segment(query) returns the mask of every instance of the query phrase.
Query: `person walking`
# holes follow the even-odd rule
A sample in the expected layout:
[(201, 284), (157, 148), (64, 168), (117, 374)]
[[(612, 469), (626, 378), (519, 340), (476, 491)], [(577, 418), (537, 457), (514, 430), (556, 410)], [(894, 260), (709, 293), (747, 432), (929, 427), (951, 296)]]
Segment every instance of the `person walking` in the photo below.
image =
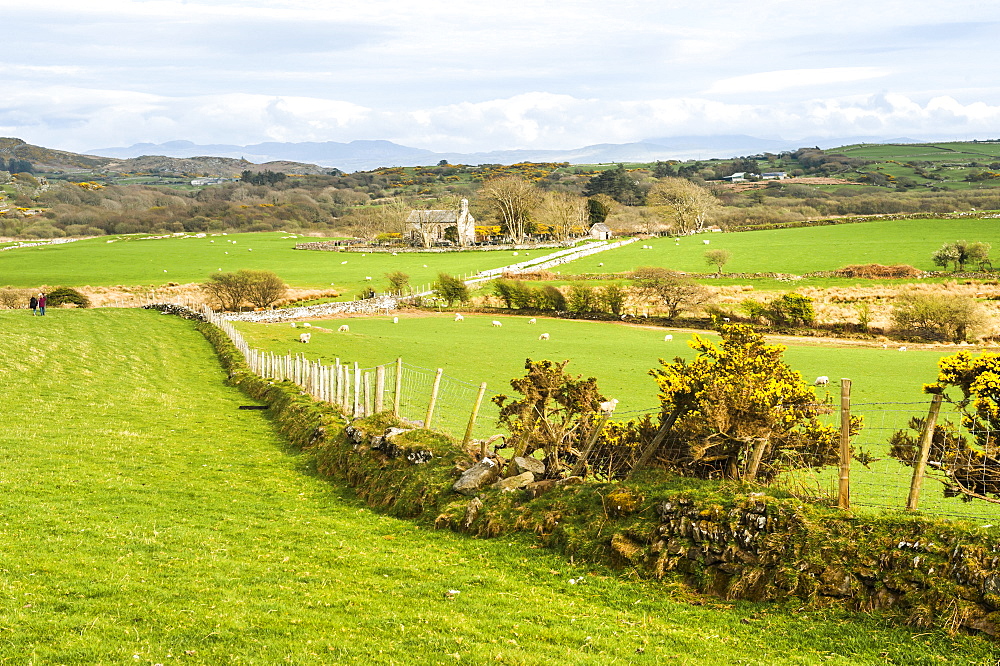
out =
[(39, 294), (38, 301), (38, 307), (40, 316), (45, 316), (46, 303), (47, 299), (46, 294), (43, 292)]
[(36, 314), (36, 310), (38, 306), (38, 300), (33, 294), (29, 301), (29, 306), (32, 311), (32, 315), (35, 316)]

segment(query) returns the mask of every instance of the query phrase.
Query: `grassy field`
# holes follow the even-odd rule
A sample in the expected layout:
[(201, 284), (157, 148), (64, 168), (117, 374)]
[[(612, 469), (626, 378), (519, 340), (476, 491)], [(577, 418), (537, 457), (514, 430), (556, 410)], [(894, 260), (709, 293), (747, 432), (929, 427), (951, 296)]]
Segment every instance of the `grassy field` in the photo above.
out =
[(423, 254), (366, 254), (294, 250), (294, 244), (316, 239), (303, 238), (291, 239), (279, 232), (142, 240), (134, 236), (110, 243), (104, 237), (66, 244), (8, 251), (0, 254), (0, 285), (27, 287), (43, 285), (79, 286), (144, 285), (202, 282), (217, 270), (262, 269), (274, 271), (292, 286), (325, 288), (332, 285), (351, 297), (370, 286), (380, 291), (387, 288), (386, 273), (399, 270), (411, 276), (411, 285), (433, 282), (440, 272), (460, 275), (503, 266), (519, 260), (506, 251)]
[(444, 664), (448, 663), (581, 664), (993, 664), (994, 645), (983, 638), (894, 628), (876, 618), (782, 606), (693, 599), (664, 584), (631, 581), (602, 570), (568, 562), (518, 539), (476, 541), (379, 515), (359, 505), (346, 490), (312, 475), (308, 457), (289, 450), (261, 412), (237, 410), (248, 398), (227, 387), (209, 346), (186, 322), (145, 311), (54, 311), (44, 319), (2, 312), (0, 388), (6, 398), (0, 416), (0, 482), (5, 490), (0, 527), (3, 539), (0, 664)]
[[(299, 251), (292, 248), (304, 239), (291, 239), (278, 232), (145, 240), (130, 236), (109, 244), (106, 239), (92, 239), (68, 244), (11, 250), (0, 254), (0, 286), (29, 287), (44, 285), (80, 286), (143, 285), (200, 282), (217, 270), (265, 269), (274, 271), (293, 287), (338, 288), (349, 298), (371, 286), (379, 292), (388, 286), (384, 274), (398, 270), (410, 275), (412, 286), (433, 282), (440, 271), (462, 276), (546, 253), (547, 249), (530, 252), (485, 251), (429, 254), (376, 254)], [(688, 237), (678, 239), (660, 238), (593, 255), (554, 269), (566, 274), (626, 272), (643, 265), (658, 265), (691, 272), (706, 273), (714, 270), (705, 263), (704, 252), (709, 249), (728, 249), (733, 257), (725, 267), (727, 273), (766, 272), (803, 273), (861, 263), (906, 264), (932, 271), (931, 253), (945, 243), (957, 240), (986, 241), (1000, 248), (1000, 225), (995, 219), (964, 219), (960, 220), (902, 220)], [(818, 285), (840, 286), (868, 281), (836, 279), (829, 282), (811, 280)], [(775, 283), (776, 287), (794, 288), (797, 283)]]
[[(464, 322), (454, 322), (451, 315), (403, 314), (396, 325), (387, 317), (313, 321), (312, 339), (308, 346), (296, 342), (301, 330), (284, 325), (236, 323), (252, 346), (279, 354), (302, 353), (315, 360), (357, 362), (363, 367), (392, 363), (398, 355), (407, 363), (426, 368), (426, 376), (440, 366), (448, 376), (467, 381), (470, 388), (459, 399), (463, 407), (443, 416), (440, 425), (461, 436), (474, 393), (471, 387), (487, 381), (487, 396), (511, 392), (509, 381), (524, 374), (524, 359), (572, 360), (566, 368), (570, 373), (596, 377), (603, 395), (620, 400), (616, 416), (623, 420), (658, 410), (657, 387), (647, 371), (658, 366), (658, 358), (692, 357), (691, 332), (611, 323), (540, 318), (534, 326), (524, 317), (466, 315)], [(907, 349), (824, 343), (811, 338), (780, 339), (787, 347), (784, 359), (809, 382), (821, 374), (832, 378), (829, 388), (817, 388), (818, 395), (839, 405), (840, 378), (851, 378), (853, 412), (865, 417), (865, 428), (855, 443), (882, 459), (868, 469), (857, 466), (853, 474), (852, 494), (859, 505), (898, 509), (904, 506), (911, 472), (886, 455), (888, 437), (896, 430), (905, 428), (910, 416), (925, 415), (930, 401), (921, 386), (936, 379), (938, 359), (958, 349)], [(979, 502), (969, 503), (944, 498), (938, 485), (930, 483), (920, 506), (928, 512), (981, 521), (1000, 520), (1000, 507)], [(483, 406), (477, 437), (497, 432), (493, 404)], [(820, 474), (815, 482), (826, 491), (835, 487), (834, 474)], [(413, 409), (414, 418), (422, 418), (427, 399)], [(342, 322), (351, 326), (348, 333), (335, 332)], [(503, 322), (501, 329), (490, 326), (493, 318)], [(551, 335), (547, 342), (537, 339), (544, 331)]]
[[(958, 240), (981, 241), (1000, 247), (1000, 221), (993, 219), (926, 220), (920, 219), (833, 225), (814, 227), (702, 235), (678, 239), (663, 238), (640, 242), (574, 261), (557, 269), (564, 273), (612, 273), (633, 270), (636, 266), (659, 265), (683, 271), (704, 273), (715, 270), (705, 263), (704, 252), (710, 249), (727, 249), (733, 254), (723, 270), (730, 273), (769, 272), (801, 273), (836, 269), (853, 263), (910, 264), (921, 270), (936, 270), (930, 255), (944, 243)], [(643, 249), (644, 244), (653, 249)]]

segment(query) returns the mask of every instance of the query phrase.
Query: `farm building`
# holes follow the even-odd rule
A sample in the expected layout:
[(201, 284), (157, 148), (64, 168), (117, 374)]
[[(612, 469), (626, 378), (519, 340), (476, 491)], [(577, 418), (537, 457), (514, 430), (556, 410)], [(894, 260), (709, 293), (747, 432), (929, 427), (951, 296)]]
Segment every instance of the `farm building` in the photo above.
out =
[(745, 182), (747, 178), (746, 172), (738, 172), (732, 174), (728, 176), (723, 177), (722, 179), (733, 183)]
[(600, 240), (610, 240), (613, 234), (612, 230), (604, 223), (596, 223), (589, 229), (589, 237)]
[(406, 220), (405, 235), (415, 244), (428, 247), (438, 244), (446, 244), (450, 242), (462, 246), (473, 245), (475, 241), (475, 220), (469, 212), (467, 199), (462, 199), (458, 210), (412, 210)]
[(786, 179), (789, 175), (785, 172), (766, 172), (761, 174), (761, 180), (779, 180)]

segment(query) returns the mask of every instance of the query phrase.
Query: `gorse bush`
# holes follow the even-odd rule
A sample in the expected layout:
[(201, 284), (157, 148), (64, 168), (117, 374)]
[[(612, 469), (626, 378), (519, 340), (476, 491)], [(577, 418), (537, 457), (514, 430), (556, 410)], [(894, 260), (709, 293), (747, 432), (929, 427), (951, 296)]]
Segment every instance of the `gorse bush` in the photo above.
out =
[(84, 308), (89, 307), (90, 303), (89, 299), (82, 293), (72, 288), (66, 287), (59, 287), (47, 293), (47, 307), (57, 307), (65, 304), (69, 304)]

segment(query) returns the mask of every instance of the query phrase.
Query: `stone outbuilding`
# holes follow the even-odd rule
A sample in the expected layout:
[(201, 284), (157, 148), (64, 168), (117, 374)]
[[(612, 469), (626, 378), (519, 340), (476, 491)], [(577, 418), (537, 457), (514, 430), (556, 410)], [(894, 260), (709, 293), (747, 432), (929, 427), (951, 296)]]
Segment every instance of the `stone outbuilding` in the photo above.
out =
[(414, 244), (426, 247), (453, 243), (460, 246), (475, 245), (475, 220), (469, 212), (468, 200), (462, 199), (458, 210), (412, 210), (406, 220), (404, 236)]
[(590, 238), (601, 240), (609, 240), (612, 238), (613, 234), (612, 230), (604, 223), (596, 223), (591, 226), (588, 234)]

